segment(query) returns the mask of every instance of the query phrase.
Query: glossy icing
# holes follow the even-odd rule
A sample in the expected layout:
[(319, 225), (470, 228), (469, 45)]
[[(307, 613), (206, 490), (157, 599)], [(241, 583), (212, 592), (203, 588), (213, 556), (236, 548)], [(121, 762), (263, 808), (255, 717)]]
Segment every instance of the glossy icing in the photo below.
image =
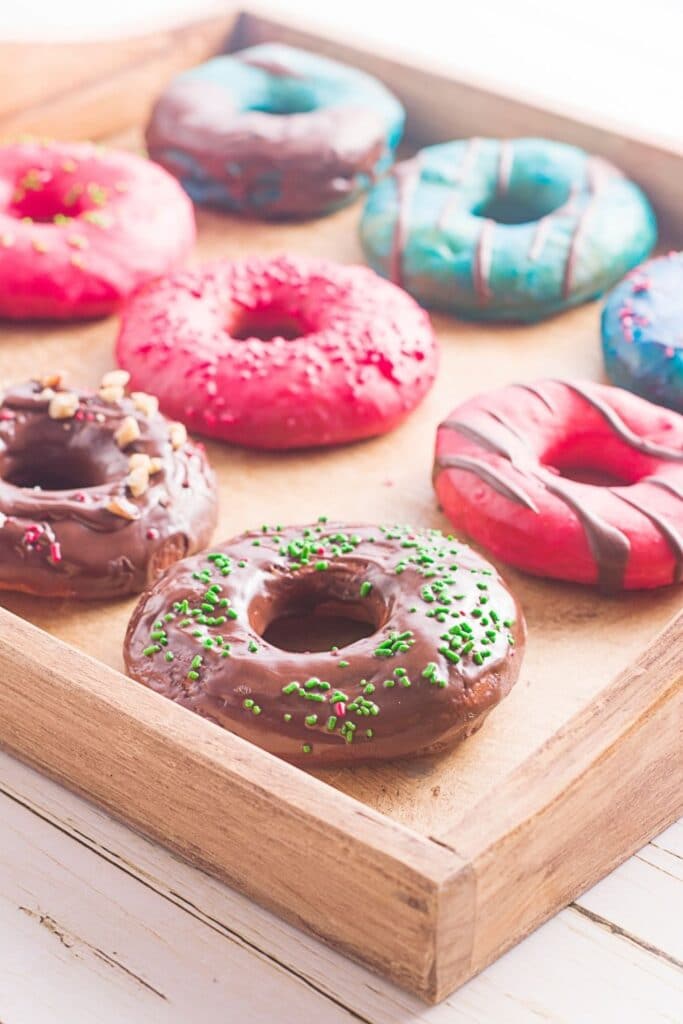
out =
[[(679, 583), (683, 577), (683, 419), (616, 389), (574, 381), (545, 381), (535, 385), (515, 385), (464, 404), (439, 426), (435, 464), (435, 485), (444, 507), (454, 522), (501, 557), (526, 570), (542, 575), (596, 583), (605, 591)], [(574, 476), (598, 470), (624, 482), (591, 483)]]
[(398, 100), (372, 76), (327, 58), (281, 44), (268, 43), (214, 59), (175, 77), (155, 106), (146, 133), (150, 154), (177, 177), (195, 202), (209, 204), (235, 212), (266, 218), (313, 216), (328, 213), (348, 203), (390, 165), (403, 130), (404, 112)]
[(598, 296), (649, 253), (657, 237), (654, 214), (642, 191), (607, 162), (568, 145), (541, 139), (500, 140), (476, 138), (427, 147), (373, 187), (366, 202), (361, 225), (361, 238), (368, 262), (379, 272), (400, 283), (426, 307), (447, 310), (473, 319), (525, 321), (535, 320)]
[[(506, 695), (519, 674), (525, 638), (524, 621), (513, 597), (493, 567), (464, 544), (437, 531), (319, 522), (303, 527), (264, 527), (217, 546), (212, 552), (178, 563), (141, 598), (128, 627), (124, 652), (128, 671), (135, 679), (281, 757), (306, 764), (354, 763), (439, 752), (476, 731), (491, 708)], [(277, 648), (263, 638), (270, 621), (303, 612), (314, 615), (344, 612), (375, 627), (371, 635), (340, 648), (302, 653)]]
[(683, 412), (683, 252), (673, 252), (668, 255), (649, 261), (632, 272), (608, 296), (602, 315), (602, 347), (607, 374), (612, 382), (661, 405)]
[[(217, 518), (216, 484), (202, 449), (183, 438), (157, 410), (150, 396), (117, 396), (111, 389), (95, 393), (32, 382), (7, 389), (0, 405), (0, 587), (49, 596), (104, 598), (139, 592), (172, 562), (202, 548), (209, 540)], [(152, 471), (131, 475), (131, 457), (144, 465), (148, 456)], [(65, 409), (54, 408), (62, 400)]]
[(129, 294), (146, 281), (181, 265), (195, 241), (195, 225), (192, 204), (174, 179), (160, 167), (136, 155), (86, 143), (30, 141), (0, 146), (0, 317), (19, 319), (80, 319), (106, 315), (114, 311)]

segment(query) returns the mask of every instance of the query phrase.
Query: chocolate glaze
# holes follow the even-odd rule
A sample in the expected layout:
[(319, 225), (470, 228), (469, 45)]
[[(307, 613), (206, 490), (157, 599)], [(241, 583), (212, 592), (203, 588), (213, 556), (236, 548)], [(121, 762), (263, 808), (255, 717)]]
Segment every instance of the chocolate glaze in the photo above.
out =
[[(572, 510), (581, 524), (596, 564), (600, 589), (609, 593), (621, 589), (631, 553), (631, 546), (628, 536), (593, 510), (587, 500), (590, 491), (579, 491), (536, 462), (529, 441), (493, 410), (485, 410), (512, 440), (512, 444), (499, 436), (493, 437), (483, 424), (477, 426), (452, 418), (443, 422), (439, 429), (454, 430), (481, 448), (510, 462), (522, 479), (539, 482)], [(603, 416), (618, 437), (636, 451), (645, 455), (669, 461), (683, 461), (683, 449), (676, 450), (639, 436), (625, 424), (617, 412), (595, 394), (577, 382), (554, 381), (576, 393)], [(445, 469), (457, 468), (473, 473), (494, 490), (516, 504), (538, 511), (531, 495), (522, 486), (496, 470), (490, 463), (467, 456), (436, 456), (434, 470), (435, 477)], [(670, 522), (644, 502), (634, 500), (620, 488), (611, 487), (610, 492), (648, 518), (664, 537), (675, 557), (674, 582), (680, 582), (683, 577), (683, 539)], [(532, 385), (515, 385), (537, 397), (552, 414), (557, 411), (553, 402), (540, 388)], [(683, 494), (675, 485), (651, 476), (646, 481), (683, 500)]]
[(621, 440), (635, 450), (643, 454), (668, 461), (683, 461), (683, 449), (674, 449), (639, 436), (625, 424), (616, 411), (609, 406), (598, 397), (576, 382), (561, 382), (579, 395), (589, 404), (604, 417)]
[[(279, 189), (271, 200), (250, 208), (250, 214), (274, 218), (311, 217), (350, 200), (362, 187), (363, 178), (373, 180), (375, 169), (385, 150), (386, 127), (375, 111), (354, 106), (340, 106), (277, 117), (261, 111), (237, 111), (227, 91), (212, 82), (198, 80), (172, 82), (156, 104), (145, 135), (150, 156), (182, 180), (187, 176), (187, 167), (173, 156), (178, 152), (191, 159), (204, 181), (225, 183), (226, 189), (235, 199), (235, 208), (257, 189), (258, 181), (277, 174)], [(279, 76), (287, 74), (284, 66), (276, 68)], [(238, 178), (231, 174), (232, 167), (240, 169)]]
[[(247, 739), (290, 761), (311, 765), (368, 761), (435, 753), (458, 742), (478, 728), (488, 711), (504, 697), (518, 676), (525, 636), (524, 621), (513, 597), (491, 565), (468, 547), (435, 531), (414, 531), (408, 527), (356, 526), (320, 523), (308, 527), (268, 528), (244, 534), (204, 555), (182, 561), (166, 573), (141, 599), (130, 621), (123, 649), (128, 670), (135, 679)], [(285, 615), (347, 615), (374, 625), (374, 634), (337, 650), (297, 653), (276, 648), (262, 638), (269, 624)]]
[[(37, 595), (103, 599), (140, 591), (167, 565), (207, 544), (216, 521), (217, 505), (215, 482), (202, 449), (188, 442), (175, 451), (169, 438), (169, 421), (159, 413), (143, 414), (129, 396), (113, 403), (85, 390), (68, 391), (79, 400), (75, 416), (58, 419), (49, 416), (50, 394), (34, 381), (7, 389), (0, 407), (0, 588), (26, 591)], [(144, 493), (135, 498), (126, 487), (129, 457), (136, 452), (161, 460)], [(121, 450), (113, 435), (130, 416), (137, 422), (140, 437)], [(107, 508), (113, 500), (123, 500), (129, 519)], [(49, 482), (44, 489), (30, 485), (41, 480)]]

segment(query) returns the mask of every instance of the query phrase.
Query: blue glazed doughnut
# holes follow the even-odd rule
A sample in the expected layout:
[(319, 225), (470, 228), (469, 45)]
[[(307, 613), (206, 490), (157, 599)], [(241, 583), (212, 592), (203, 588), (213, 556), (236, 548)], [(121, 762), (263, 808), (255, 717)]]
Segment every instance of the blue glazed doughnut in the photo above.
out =
[(612, 382), (651, 401), (683, 413), (683, 252), (673, 252), (668, 255), (649, 261), (628, 275), (609, 295), (602, 313), (602, 346), (607, 374)]
[(403, 130), (404, 111), (399, 101), (377, 80), (358, 70), (307, 52), (279, 44), (264, 44), (211, 60), (176, 77), (156, 103), (146, 133), (149, 155), (176, 176), (195, 202), (267, 219), (313, 216), (328, 213), (350, 202), (390, 165)]
[(652, 209), (640, 189), (606, 161), (565, 144), (534, 138), (503, 140), (475, 138), (427, 147), (396, 168), (369, 192), (361, 224), (361, 240), (369, 263), (374, 269), (405, 288), (426, 307), (448, 311), (477, 320), (534, 321), (598, 296), (648, 255), (656, 239), (656, 223)]

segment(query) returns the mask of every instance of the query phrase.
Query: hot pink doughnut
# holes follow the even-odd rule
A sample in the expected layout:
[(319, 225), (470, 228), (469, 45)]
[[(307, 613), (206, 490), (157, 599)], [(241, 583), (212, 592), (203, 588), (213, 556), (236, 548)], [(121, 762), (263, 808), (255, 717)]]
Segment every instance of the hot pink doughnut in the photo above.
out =
[(164, 411), (197, 432), (252, 448), (283, 449), (337, 444), (380, 434), (396, 426), (419, 402), (433, 382), (437, 366), (437, 347), (428, 317), (405, 292), (363, 267), (342, 265), (306, 257), (284, 256), (215, 263), (196, 271), (181, 272), (148, 285), (125, 308), (117, 348), (119, 364), (130, 372), (133, 388), (152, 388)]
[(532, 574), (599, 585), (606, 591), (658, 587), (683, 580), (683, 417), (620, 389), (591, 383), (546, 380), (530, 385), (515, 385), (478, 397), (456, 408), (439, 428), (436, 442), (435, 485), (440, 502), (453, 523), (502, 559)]
[(128, 153), (101, 149), (89, 143), (51, 143), (31, 142), (0, 146), (0, 316), (17, 319), (73, 319), (107, 315), (142, 282), (178, 266), (195, 241), (194, 217), (191, 203), (176, 181), (158, 165)]

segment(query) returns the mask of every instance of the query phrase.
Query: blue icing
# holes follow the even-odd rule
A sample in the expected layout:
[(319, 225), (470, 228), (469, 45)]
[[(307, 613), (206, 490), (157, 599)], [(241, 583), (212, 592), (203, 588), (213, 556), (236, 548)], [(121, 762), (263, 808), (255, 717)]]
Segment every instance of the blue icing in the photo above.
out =
[(654, 212), (639, 188), (602, 160), (569, 145), (540, 139), (471, 139), (428, 147), (395, 169), (392, 175), (377, 184), (368, 195), (361, 223), (361, 239), (369, 264), (377, 271), (401, 284), (424, 305), (475, 319), (533, 321), (598, 296), (647, 255), (657, 239)]
[[(346, 155), (340, 161), (330, 160), (330, 180), (320, 186), (326, 195), (324, 200), (311, 197), (314, 212), (330, 212), (348, 203), (393, 163), (395, 149), (402, 137), (405, 115), (402, 105), (379, 81), (364, 72), (320, 56), (280, 44), (263, 44), (230, 55), (220, 56), (175, 77), (165, 96), (190, 87), (196, 106), (191, 115), (200, 131), (202, 123), (202, 93), (195, 88), (203, 83), (225, 92), (226, 128), (226, 176), (238, 183), (233, 190), (230, 181), (217, 179), (217, 171), (210, 180), (201, 162), (201, 153), (184, 151), (182, 131), (176, 135), (172, 117), (166, 121), (165, 138), (152, 155), (167, 163), (196, 202), (223, 206), (228, 209), (250, 211), (275, 205), (284, 191), (273, 184), (278, 179), (278, 143), (272, 145), (268, 158), (276, 164), (266, 189), (260, 177), (252, 179), (250, 170), (229, 158), (229, 132), (240, 133), (240, 116), (256, 112), (279, 115), (342, 111), (358, 112), (373, 125), (362, 137), (367, 140), (369, 130), (374, 134), (378, 153), (371, 166), (362, 166), (346, 180), (336, 180), (345, 168)], [(332, 152), (335, 142), (335, 123), (332, 119), (323, 129), (322, 143)], [(320, 176), (319, 166), (290, 168), (289, 174), (300, 174), (304, 182), (307, 173)], [(321, 132), (320, 126), (311, 122), (311, 131)], [(364, 152), (358, 158), (367, 159)]]
[(607, 374), (612, 382), (652, 401), (683, 413), (683, 253), (674, 253), (645, 263), (620, 283), (608, 296), (602, 315), (602, 346)]

